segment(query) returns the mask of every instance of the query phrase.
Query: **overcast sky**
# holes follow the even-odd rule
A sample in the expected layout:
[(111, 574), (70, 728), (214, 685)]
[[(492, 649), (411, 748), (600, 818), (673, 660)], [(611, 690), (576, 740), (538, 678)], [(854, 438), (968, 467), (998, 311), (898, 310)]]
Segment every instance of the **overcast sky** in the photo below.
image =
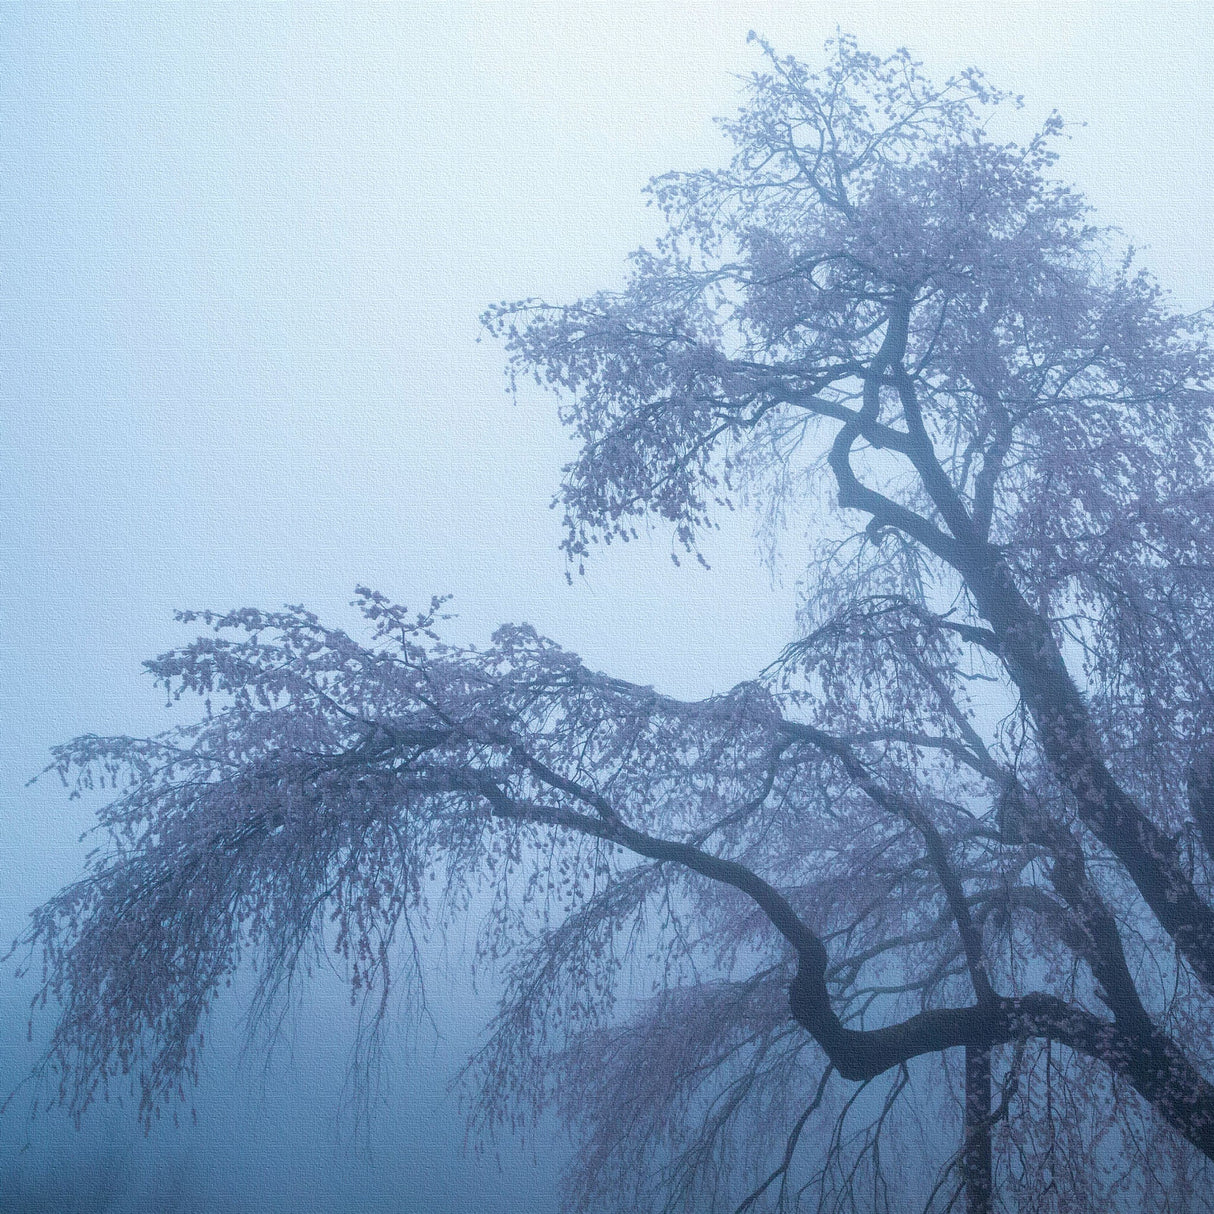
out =
[[(490, 302), (537, 295), (559, 302), (621, 281), (625, 255), (656, 232), (640, 190), (652, 174), (719, 162), (727, 151), (711, 120), (737, 108), (740, 74), (759, 65), (748, 29), (811, 61), (838, 25), (882, 53), (905, 44), (939, 74), (972, 64), (1027, 98), (1023, 130), (1056, 107), (1074, 124), (1061, 170), (1143, 249), (1143, 257), (1186, 308), (1214, 302), (1213, 12), (1204, 3), (1008, 3), (572, 4), (0, 5), (0, 483), (3, 523), (0, 833), (0, 930), (11, 937), (27, 911), (77, 870), (90, 806), (68, 803), (52, 782), (25, 788), (53, 743), (80, 732), (142, 732), (170, 723), (139, 662), (187, 637), (171, 620), (173, 608), (300, 602), (342, 621), (355, 583), (368, 583), (412, 605), (452, 592), (460, 637), (485, 638), (499, 620), (527, 619), (604, 670), (690, 696), (724, 688), (758, 670), (789, 636), (796, 568), (774, 581), (753, 554), (744, 517), (721, 534), (709, 570), (672, 564), (667, 533), (609, 552), (567, 586), (557, 517), (547, 507), (569, 449), (542, 394), (505, 398), (501, 348), (479, 337), (478, 313)], [(343, 1045), (339, 996), (323, 989), (301, 1023), (296, 1054), (248, 1098), (226, 1093), (206, 1129), (124, 1146), (131, 1153), (117, 1190), (147, 1193), (164, 1153), (188, 1160), (195, 1193), (262, 1189), (261, 1209), (360, 1194), (349, 1208), (489, 1209), (541, 1208), (553, 1190), (547, 1160), (532, 1176), (521, 1161), (503, 1179), (459, 1150), (459, 1115), (441, 1095), (449, 1047), (400, 1066), (386, 1153), (355, 1161), (332, 1142)], [(20, 1064), (25, 992), (5, 977), (0, 1013), (0, 1071)], [(125, 1120), (109, 1118), (81, 1138), (55, 1138), (54, 1159), (84, 1162)], [(0, 1121), (0, 1175), (25, 1127)], [(293, 1135), (312, 1145), (272, 1166), (265, 1159)], [(459, 1023), (448, 1044), (467, 1043), (476, 1025)]]

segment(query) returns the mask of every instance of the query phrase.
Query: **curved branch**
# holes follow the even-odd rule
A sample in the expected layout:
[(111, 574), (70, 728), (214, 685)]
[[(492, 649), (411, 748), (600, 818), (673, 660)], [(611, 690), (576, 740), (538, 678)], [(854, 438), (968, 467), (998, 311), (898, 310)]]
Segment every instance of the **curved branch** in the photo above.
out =
[(828, 957), (823, 941), (802, 921), (783, 894), (743, 864), (712, 855), (688, 843), (657, 838), (624, 825), (559, 807), (515, 801), (486, 773), (468, 772), (449, 781), (448, 788), (476, 792), (487, 800), (495, 817), (561, 827), (606, 840), (646, 858), (678, 864), (748, 895), (796, 952), (799, 966), (790, 988), (790, 1008), (795, 1019), (815, 1038), (840, 1076), (855, 1080), (869, 1079), (920, 1056), (958, 1047), (986, 1048), (1028, 1037), (1045, 1037), (1100, 1061), (1131, 1084), (1169, 1123), (1207, 1157), (1214, 1160), (1214, 1087), (1193, 1067), (1175, 1045), (1150, 1025), (1133, 1032), (1046, 993), (1033, 993), (1017, 998), (992, 994), (979, 1005), (962, 1008), (929, 1009), (894, 1024), (872, 1029), (847, 1029), (832, 1008), (826, 980)]
[[(1203, 899), (1181, 865), (1175, 844), (1144, 812), (1114, 776), (1100, 755), (1088, 708), (1067, 667), (1049, 624), (1024, 598), (1003, 555), (978, 535), (932, 451), (909, 378), (900, 363), (906, 347), (910, 304), (891, 306), (885, 339), (865, 374), (863, 409), (837, 434), (828, 459), (837, 481), (840, 505), (865, 510), (878, 525), (895, 527), (943, 559), (961, 575), (980, 612), (991, 625), (1001, 659), (1035, 721), (1046, 757), (1057, 778), (1074, 795), (1083, 824), (1120, 860), (1140, 894), (1207, 990), (1214, 991), (1214, 909)], [(880, 389), (888, 373), (898, 386), (913, 448), (911, 455), (924, 486), (954, 534), (948, 537), (926, 519), (860, 483), (850, 464), (850, 450), (864, 423), (878, 419)]]
[(850, 462), (851, 448), (867, 427), (879, 420), (880, 392), (887, 369), (900, 360), (905, 351), (908, 335), (910, 303), (904, 302), (890, 308), (885, 338), (864, 376), (863, 407), (839, 429), (827, 458), (836, 479), (840, 507), (864, 510), (880, 525), (894, 527), (903, 531), (952, 565), (959, 559), (956, 541), (939, 530), (926, 519), (864, 484), (857, 478)]

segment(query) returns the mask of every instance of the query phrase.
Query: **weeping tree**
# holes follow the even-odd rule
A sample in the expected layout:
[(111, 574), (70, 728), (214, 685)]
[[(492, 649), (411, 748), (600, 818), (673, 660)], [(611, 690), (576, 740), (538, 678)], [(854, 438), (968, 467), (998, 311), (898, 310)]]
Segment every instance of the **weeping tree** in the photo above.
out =
[(759, 507), (767, 533), (807, 541), (797, 635), (750, 683), (693, 703), (599, 673), (527, 626), (505, 626), (482, 648), (444, 643), (442, 599), (415, 614), (365, 589), (358, 635), (327, 626), (303, 609), (186, 614), (202, 637), (148, 664), (173, 698), (202, 697), (202, 718), (151, 739), (82, 737), (56, 751), (56, 767), (78, 788), (113, 786), (101, 848), (81, 878), (35, 912), (22, 943), (43, 966), (39, 1000), (59, 1009), (43, 1068), (78, 1117), (100, 1095), (133, 1089), (146, 1120), (197, 1078), (204, 1016), (237, 967), (254, 959), (258, 998), (271, 1000), (324, 953), (342, 959), (372, 1038), (415, 977), (422, 943), (471, 910), (479, 916), (479, 955), (502, 975), (500, 1007), (467, 1071), (473, 1120), (489, 1132), (558, 1110), (577, 1140), (566, 1192), (571, 1208), (939, 1210), (1207, 1209), (1214, 1149), (1214, 670), (1211, 342), (1205, 319), (1180, 314), (1076, 192), (1054, 179), (1056, 116), (1025, 144), (992, 136), (1009, 99), (972, 71), (935, 85), (903, 51), (883, 61), (838, 38), (816, 72), (767, 48), (743, 109), (724, 129), (735, 149), (726, 167), (661, 177), (650, 187), (668, 222), (662, 239), (634, 256), (626, 288), (558, 307), (530, 300), (489, 310), (515, 375), (551, 387), (580, 446), (559, 488), (571, 570), (596, 546), (655, 524), (692, 556), (720, 511), (742, 495)]

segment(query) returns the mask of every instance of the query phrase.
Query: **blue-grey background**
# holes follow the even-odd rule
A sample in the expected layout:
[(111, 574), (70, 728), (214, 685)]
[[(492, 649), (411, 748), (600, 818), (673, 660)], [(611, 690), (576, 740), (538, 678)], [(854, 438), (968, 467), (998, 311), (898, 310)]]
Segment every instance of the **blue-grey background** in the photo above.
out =
[[(749, 519), (737, 517), (711, 546), (712, 570), (672, 565), (667, 534), (608, 551), (569, 587), (558, 551), (559, 519), (546, 508), (568, 450), (550, 399), (525, 390), (515, 406), (505, 397), (500, 348), (479, 340), (478, 313), (491, 301), (536, 295), (559, 301), (621, 282), (625, 255), (658, 229), (639, 192), (651, 174), (718, 161), (727, 152), (710, 119), (737, 107), (740, 74), (760, 65), (748, 28), (806, 59), (840, 26), (880, 52), (906, 44), (940, 74), (973, 63), (1027, 98), (1023, 130), (1056, 106), (1074, 122), (1064, 165), (1108, 220), (1123, 226), (1186, 308), (1214, 300), (1213, 16), (1203, 3), (799, 3), (784, 4), (0, 4), (0, 718), (0, 936), (12, 938), (30, 908), (78, 870), (92, 806), (68, 800), (52, 779), (27, 788), (52, 744), (80, 732), (152, 732), (170, 722), (139, 661), (187, 638), (171, 619), (173, 608), (299, 602), (342, 620), (357, 581), (419, 606), (434, 592), (454, 592), (457, 636), (482, 639), (502, 619), (525, 619), (611, 672), (690, 696), (726, 687), (765, 664), (788, 634), (795, 598), (795, 558), (775, 581), (752, 552)], [(79, 1134), (53, 1115), (28, 1123), (20, 1100), (0, 1122), (0, 1210), (553, 1210), (560, 1141), (481, 1155), (464, 1153), (462, 1120), (445, 1084), (488, 1013), (487, 990), (471, 991), (459, 938), (433, 974), (442, 1035), (402, 1036), (368, 1151), (355, 1149), (338, 1109), (354, 1023), (337, 980), (318, 980), (268, 1070), (254, 1049), (242, 1061), (238, 1000), (221, 1009), (195, 1126), (140, 1136), (129, 1114), (102, 1108)], [(24, 1032), (29, 988), (10, 977), (0, 976), (0, 1079), (8, 1087), (34, 1056)]]

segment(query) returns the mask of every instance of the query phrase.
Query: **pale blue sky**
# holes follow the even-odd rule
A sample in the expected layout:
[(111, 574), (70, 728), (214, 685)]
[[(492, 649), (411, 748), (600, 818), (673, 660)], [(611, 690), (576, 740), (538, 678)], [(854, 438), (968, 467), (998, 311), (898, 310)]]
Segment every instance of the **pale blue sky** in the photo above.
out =
[[(710, 119), (735, 108), (739, 74), (758, 64), (748, 28), (809, 59), (838, 24), (878, 51), (906, 44), (941, 74), (973, 62), (1029, 100), (1026, 122), (1056, 106), (1077, 123), (1062, 169), (1146, 250), (1145, 259), (1187, 307), (1214, 300), (1213, 14), (1205, 4), (873, 3), (718, 4), (149, 5), (3, 4), (0, 13), (0, 459), (3, 642), (0, 931), (12, 935), (30, 905), (73, 874), (88, 813), (49, 784), (24, 788), (51, 744), (77, 732), (155, 730), (167, 720), (138, 663), (183, 638), (170, 619), (173, 607), (301, 602), (340, 617), (358, 581), (413, 603), (452, 591), (463, 635), (484, 637), (498, 620), (525, 618), (611, 672), (691, 695), (726, 686), (756, 670), (786, 639), (795, 578), (775, 587), (750, 552), (745, 519), (721, 535), (710, 571), (671, 565), (669, 538), (661, 534), (595, 561), (588, 578), (566, 586), (556, 517), (546, 509), (567, 449), (547, 397), (504, 398), (501, 349), (478, 340), (478, 312), (496, 299), (535, 295), (563, 300), (619, 281), (625, 254), (655, 230), (639, 190), (652, 173), (713, 162), (725, 152)], [(305, 1018), (299, 1068), (276, 1074), (265, 1099), (306, 1119), (317, 1181), (374, 1196), (401, 1192), (403, 1164), (323, 1165), (342, 1047), (316, 1049)], [(442, 1065), (400, 1070), (399, 1133), (440, 1193), (482, 1184), (483, 1162), (460, 1157), (455, 1108), (432, 1112)], [(155, 1150), (194, 1152), (203, 1190), (252, 1163), (248, 1125), (267, 1122), (232, 1097), (194, 1145), (133, 1146), (134, 1186), (156, 1172)], [(23, 992), (0, 994), (0, 1070), (16, 1064)], [(100, 1130), (53, 1148), (82, 1158)], [(521, 1209), (507, 1183), (490, 1207)], [(267, 1180), (269, 1200), (287, 1203), (285, 1183)], [(13, 1133), (0, 1124), (0, 1167)]]

